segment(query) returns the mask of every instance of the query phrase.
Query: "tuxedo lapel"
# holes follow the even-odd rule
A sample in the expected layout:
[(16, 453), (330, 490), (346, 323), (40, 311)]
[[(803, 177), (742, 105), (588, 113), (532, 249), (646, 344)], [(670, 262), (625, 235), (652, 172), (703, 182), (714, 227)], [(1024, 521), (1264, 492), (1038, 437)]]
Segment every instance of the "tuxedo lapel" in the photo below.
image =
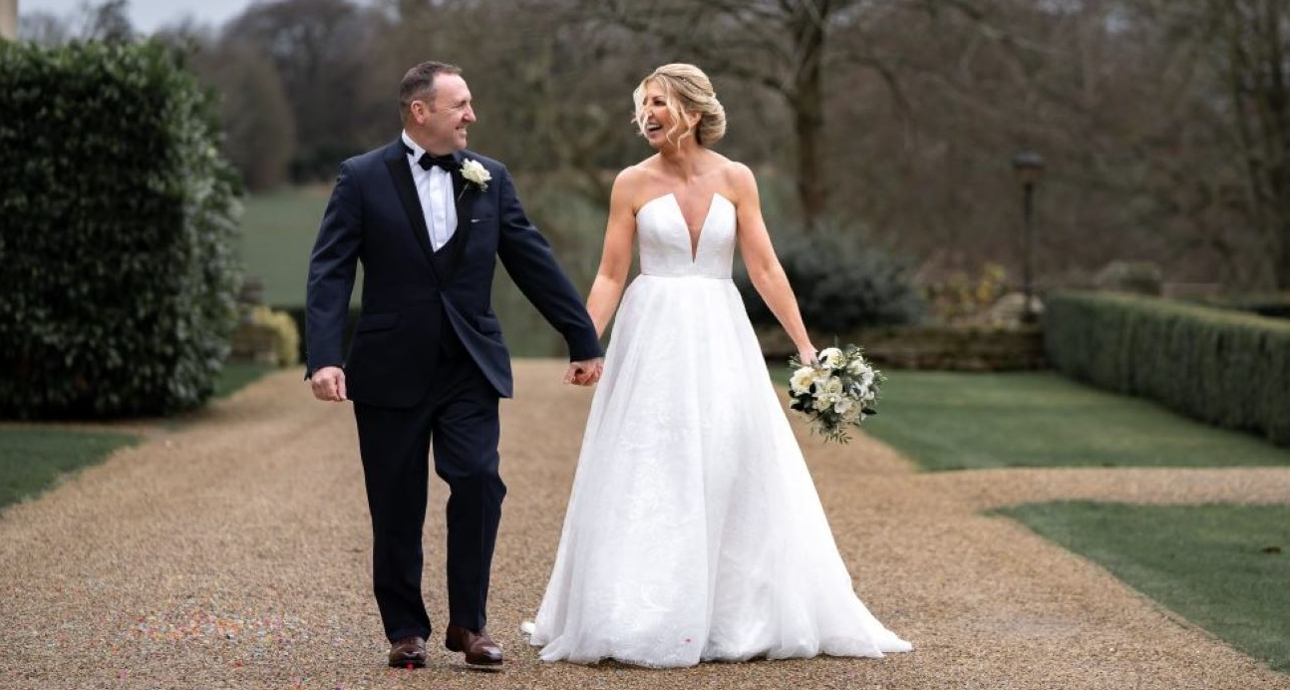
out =
[(478, 193), (474, 186), (463, 178), (461, 163), (466, 159), (464, 151), (458, 151), (453, 154), (457, 164), (451, 175), (457, 220), (456, 233), (459, 237), (448, 271), (448, 275), (444, 277), (445, 282), (450, 281), (457, 268), (462, 261), (473, 225), (472, 221), (474, 202), (474, 195)]
[[(424, 213), (415, 186), (407, 156), (401, 141), (397, 141), (386, 151), (385, 162), (392, 177), (401, 203), (409, 220), (409, 226), (435, 274), (437, 282), (441, 282), (438, 272), (434, 267), (433, 250), (430, 244), (428, 229), (425, 222)], [(454, 191), (457, 185), (455, 178), (460, 177), (460, 171), (454, 174)]]

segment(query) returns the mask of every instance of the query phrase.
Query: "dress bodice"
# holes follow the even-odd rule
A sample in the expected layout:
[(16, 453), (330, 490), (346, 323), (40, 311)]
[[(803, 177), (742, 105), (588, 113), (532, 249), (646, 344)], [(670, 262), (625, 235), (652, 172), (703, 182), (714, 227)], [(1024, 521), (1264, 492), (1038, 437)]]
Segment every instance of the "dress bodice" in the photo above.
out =
[(690, 233), (678, 202), (673, 194), (669, 193), (646, 202), (638, 211), (636, 217), (641, 273), (645, 275), (701, 277), (723, 279), (730, 279), (736, 235), (736, 217), (734, 204), (720, 193), (714, 193), (700, 231), (696, 249), (692, 254)]

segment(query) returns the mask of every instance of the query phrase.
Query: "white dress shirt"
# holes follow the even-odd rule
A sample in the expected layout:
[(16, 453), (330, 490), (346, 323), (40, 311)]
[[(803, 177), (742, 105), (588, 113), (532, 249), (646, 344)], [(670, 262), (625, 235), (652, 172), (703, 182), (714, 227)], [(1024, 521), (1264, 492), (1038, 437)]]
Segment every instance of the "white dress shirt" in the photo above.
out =
[(411, 151), (408, 156), (415, 187), (421, 204), (432, 249), (437, 251), (452, 238), (456, 230), (458, 221), (453, 193), (453, 186), (450, 174), (438, 166), (433, 166), (428, 170), (424, 170), (418, 162), (425, 150), (418, 146), (404, 130), (401, 139)]

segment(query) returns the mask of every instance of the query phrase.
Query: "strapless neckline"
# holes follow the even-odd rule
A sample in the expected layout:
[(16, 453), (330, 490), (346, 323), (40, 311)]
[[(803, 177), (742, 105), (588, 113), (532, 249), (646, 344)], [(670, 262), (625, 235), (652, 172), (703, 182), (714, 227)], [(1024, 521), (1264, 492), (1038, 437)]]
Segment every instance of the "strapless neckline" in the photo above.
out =
[(733, 206), (733, 202), (719, 192), (713, 192), (707, 210), (699, 227), (698, 236), (692, 239), (688, 236), (690, 226), (676, 197), (675, 193), (669, 192), (653, 198), (641, 205), (637, 211), (637, 216), (647, 207), (654, 203), (667, 199), (672, 199), (672, 206), (676, 211), (687, 234), (687, 242), (690, 246), (690, 258), (692, 264), (697, 262), (699, 251), (707, 226), (713, 215), (713, 209), (718, 197)]

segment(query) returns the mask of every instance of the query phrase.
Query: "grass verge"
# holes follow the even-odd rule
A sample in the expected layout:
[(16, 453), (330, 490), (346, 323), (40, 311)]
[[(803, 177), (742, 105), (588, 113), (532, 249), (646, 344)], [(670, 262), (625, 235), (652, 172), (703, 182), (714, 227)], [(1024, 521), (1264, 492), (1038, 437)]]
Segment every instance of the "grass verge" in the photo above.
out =
[(249, 384), (268, 374), (278, 370), (277, 366), (270, 364), (243, 362), (226, 362), (224, 366), (219, 379), (217, 380), (214, 393), (216, 398), (227, 398)]
[(65, 476), (104, 459), (117, 449), (137, 443), (138, 437), (129, 434), (110, 432), (87, 432), (48, 428), (0, 428), (0, 509), (19, 501), (37, 496)]
[(1153, 506), (1079, 501), (1023, 505), (994, 512), (1016, 519), (1035, 532), (1099, 564), (1126, 583), (1242, 651), (1283, 672), (1290, 672), (1290, 553), (1290, 506), (1219, 505)]
[(878, 408), (880, 413), (863, 424), (867, 433), (894, 447), (929, 471), (994, 467), (1155, 466), (1199, 467), (1212, 466), (1290, 466), (1290, 449), (1277, 447), (1255, 436), (1211, 427), (1174, 413), (1152, 402), (1102, 391), (1072, 381), (1052, 372), (980, 373), (890, 371)]
[[(0, 510), (13, 503), (36, 497), (65, 477), (105, 459), (117, 449), (138, 443), (138, 435), (118, 432), (91, 432), (58, 427), (34, 427), (0, 427)], [(225, 397), (278, 368), (271, 365), (250, 363), (227, 363), (216, 385), (216, 397)]]

